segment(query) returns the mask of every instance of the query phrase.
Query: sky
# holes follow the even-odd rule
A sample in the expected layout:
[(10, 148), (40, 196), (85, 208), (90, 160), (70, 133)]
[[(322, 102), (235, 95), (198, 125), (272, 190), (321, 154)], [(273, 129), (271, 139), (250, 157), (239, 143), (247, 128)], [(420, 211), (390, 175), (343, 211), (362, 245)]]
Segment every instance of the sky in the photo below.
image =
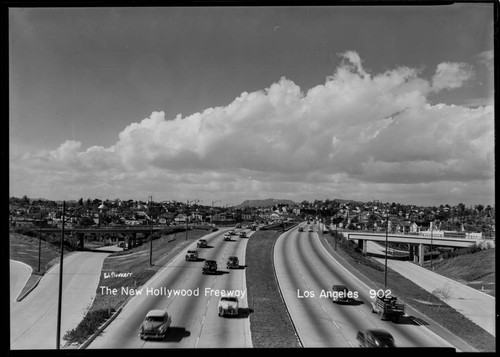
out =
[(422, 205), (494, 204), (494, 168), (493, 3), (459, 3), (443, 6), (337, 6), (189, 7), (9, 8), (9, 196), (75, 201), (80, 198), (152, 200), (199, 200), (202, 205), (236, 205), (248, 199), (289, 199), (297, 202), (340, 198)]

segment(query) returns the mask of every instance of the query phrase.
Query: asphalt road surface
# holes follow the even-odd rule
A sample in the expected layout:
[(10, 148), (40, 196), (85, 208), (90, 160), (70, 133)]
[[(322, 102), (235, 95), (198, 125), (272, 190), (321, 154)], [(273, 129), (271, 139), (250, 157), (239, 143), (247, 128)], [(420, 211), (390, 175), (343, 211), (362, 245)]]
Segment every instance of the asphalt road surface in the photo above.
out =
[[(10, 318), (11, 350), (26, 349), (55, 349), (57, 334), (57, 317), (59, 274), (59, 264), (56, 264), (44, 275), (35, 289), (20, 302), (11, 301)], [(61, 323), (61, 344), (65, 343), (63, 337), (67, 331), (76, 327), (83, 317), (93, 300), (99, 280), (103, 261), (109, 253), (85, 252), (76, 252), (64, 258), (62, 296)]]
[[(383, 328), (392, 334), (398, 347), (453, 347), (448, 342), (425, 327), (416, 323), (411, 316), (405, 316), (397, 323), (390, 321), (382, 321), (379, 315), (372, 312), (370, 290), (374, 288), (366, 285), (359, 280), (330, 255), (321, 243), (317, 231), (317, 227), (312, 226), (316, 232), (307, 232), (310, 225), (302, 224), (305, 228), (303, 233), (294, 228), (279, 237), (275, 244), (274, 257), (277, 277), (283, 296), (291, 317), (303, 346), (312, 348), (317, 347), (358, 347), (359, 343), (356, 338), (358, 330), (370, 328)], [(352, 302), (346, 305), (333, 303), (330, 297), (321, 297), (322, 292), (330, 291), (334, 284), (346, 285), (353, 294), (357, 294)]]
[[(196, 241), (186, 248), (142, 287), (142, 294), (131, 297), (119, 315), (86, 347), (92, 349), (159, 348), (223, 348), (252, 347), (249, 322), (245, 270), (245, 251), (248, 238), (240, 238), (234, 234), (231, 241), (223, 241), (222, 236), (229, 229), (225, 229), (210, 234), (204, 237), (208, 243), (208, 248), (196, 248)], [(142, 322), (148, 311), (154, 309), (166, 309), (172, 319), (172, 323), (163, 340), (141, 340), (138, 334)], [(238, 317), (218, 317), (219, 294), (223, 290), (244, 292), (244, 296), (240, 298), (240, 312)], [(218, 275), (202, 275), (202, 269), (205, 259), (217, 260), (218, 266)], [(229, 256), (238, 256), (240, 263), (240, 269), (226, 269), (226, 263)], [(196, 249), (199, 253), (199, 261), (185, 261), (186, 251)], [(198, 296), (168, 296), (169, 291), (189, 294), (198, 291)], [(147, 294), (148, 289), (152, 291), (157, 291), (159, 295)]]

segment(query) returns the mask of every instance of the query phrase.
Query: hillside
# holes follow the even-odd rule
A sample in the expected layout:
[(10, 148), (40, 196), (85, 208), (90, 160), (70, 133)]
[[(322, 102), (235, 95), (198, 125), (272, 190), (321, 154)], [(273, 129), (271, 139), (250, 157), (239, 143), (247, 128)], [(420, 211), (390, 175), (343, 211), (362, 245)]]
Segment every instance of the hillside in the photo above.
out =
[(280, 204), (289, 205), (294, 205), (295, 203), (294, 201), (283, 199), (278, 199), (268, 198), (270, 199), (256, 200), (246, 200), (242, 203), (240, 205), (234, 206), (237, 208), (252, 207), (271, 207), (274, 205)]
[[(433, 262), (434, 272), (458, 281), (489, 294), (495, 297), (495, 249), (486, 249), (470, 254), (466, 254), (446, 259), (436, 260)], [(426, 261), (425, 267), (430, 269), (430, 263)]]

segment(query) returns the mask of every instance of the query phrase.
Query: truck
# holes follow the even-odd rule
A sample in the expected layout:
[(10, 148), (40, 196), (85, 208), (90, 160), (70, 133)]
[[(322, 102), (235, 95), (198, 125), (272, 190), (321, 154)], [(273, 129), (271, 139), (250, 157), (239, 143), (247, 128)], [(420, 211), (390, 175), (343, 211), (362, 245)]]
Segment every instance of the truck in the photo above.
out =
[(186, 261), (197, 261), (198, 259), (198, 251), (196, 250), (188, 250), (186, 255), (185, 258)]
[(232, 269), (233, 268), (238, 269), (239, 267), (239, 261), (238, 257), (234, 256), (230, 256), (227, 261), (226, 266), (228, 269)]
[(197, 243), (197, 247), (200, 248), (206, 248), (208, 245), (206, 239), (199, 239)]
[(218, 270), (217, 263), (215, 260), (205, 260), (204, 265), (202, 269), (202, 274), (216, 274)]
[(165, 336), (167, 331), (171, 324), (171, 317), (166, 310), (150, 310), (146, 315), (144, 321), (143, 321), (139, 330), (139, 337), (145, 340), (150, 338), (163, 339)]
[(239, 302), (237, 297), (221, 297), (218, 304), (218, 315), (221, 317), (228, 316), (226, 315), (233, 316), (238, 316), (239, 308)]
[(401, 316), (405, 315), (405, 305), (397, 302), (397, 298), (394, 296), (379, 296), (377, 295), (374, 301), (371, 302), (372, 308), (372, 312), (380, 314), (380, 320), (391, 320), (395, 322), (398, 322)]

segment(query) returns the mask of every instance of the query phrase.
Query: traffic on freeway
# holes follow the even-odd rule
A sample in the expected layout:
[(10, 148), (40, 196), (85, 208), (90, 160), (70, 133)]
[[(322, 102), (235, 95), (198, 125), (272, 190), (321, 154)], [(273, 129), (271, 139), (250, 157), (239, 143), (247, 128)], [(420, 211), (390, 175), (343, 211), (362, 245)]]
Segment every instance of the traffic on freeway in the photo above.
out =
[[(453, 347), (449, 343), (426, 328), (415, 323), (407, 316), (400, 316), (397, 325), (389, 320), (382, 320), (381, 315), (374, 312), (374, 306), (370, 303), (378, 296), (390, 291), (384, 292), (366, 285), (353, 275), (329, 254), (320, 241), (317, 232), (313, 230), (313, 225), (302, 224), (283, 234), (277, 239), (274, 252), (274, 260), (277, 278), (287, 307), (302, 344), (305, 347), (358, 347), (365, 344), (358, 339), (358, 332), (365, 330), (384, 330), (393, 336), (395, 347)], [(332, 289), (335, 284), (347, 287), (347, 300), (341, 303), (333, 301), (339, 292)]]
[[(119, 348), (221, 348), (252, 347), (250, 331), (245, 273), (245, 251), (248, 240), (231, 234), (231, 240), (223, 240), (224, 235), (228, 230), (223, 229), (204, 236), (206, 243), (198, 247), (196, 241), (191, 244), (158, 273), (130, 299), (121, 312), (109, 325), (87, 348), (96, 349)], [(170, 320), (165, 333), (159, 338), (139, 338), (141, 326), (145, 325), (146, 316), (149, 311), (165, 310)], [(238, 309), (233, 316), (219, 316), (219, 303), (223, 297), (231, 295), (238, 298)], [(216, 269), (210, 274), (203, 274), (204, 263), (208, 261), (216, 261)], [(226, 269), (229, 257), (239, 257), (239, 268)], [(190, 256), (195, 249), (198, 257), (194, 259), (185, 259)], [(113, 293), (106, 290), (102, 293)], [(246, 232), (250, 237), (252, 232)], [(130, 293), (128, 291), (116, 293)]]

